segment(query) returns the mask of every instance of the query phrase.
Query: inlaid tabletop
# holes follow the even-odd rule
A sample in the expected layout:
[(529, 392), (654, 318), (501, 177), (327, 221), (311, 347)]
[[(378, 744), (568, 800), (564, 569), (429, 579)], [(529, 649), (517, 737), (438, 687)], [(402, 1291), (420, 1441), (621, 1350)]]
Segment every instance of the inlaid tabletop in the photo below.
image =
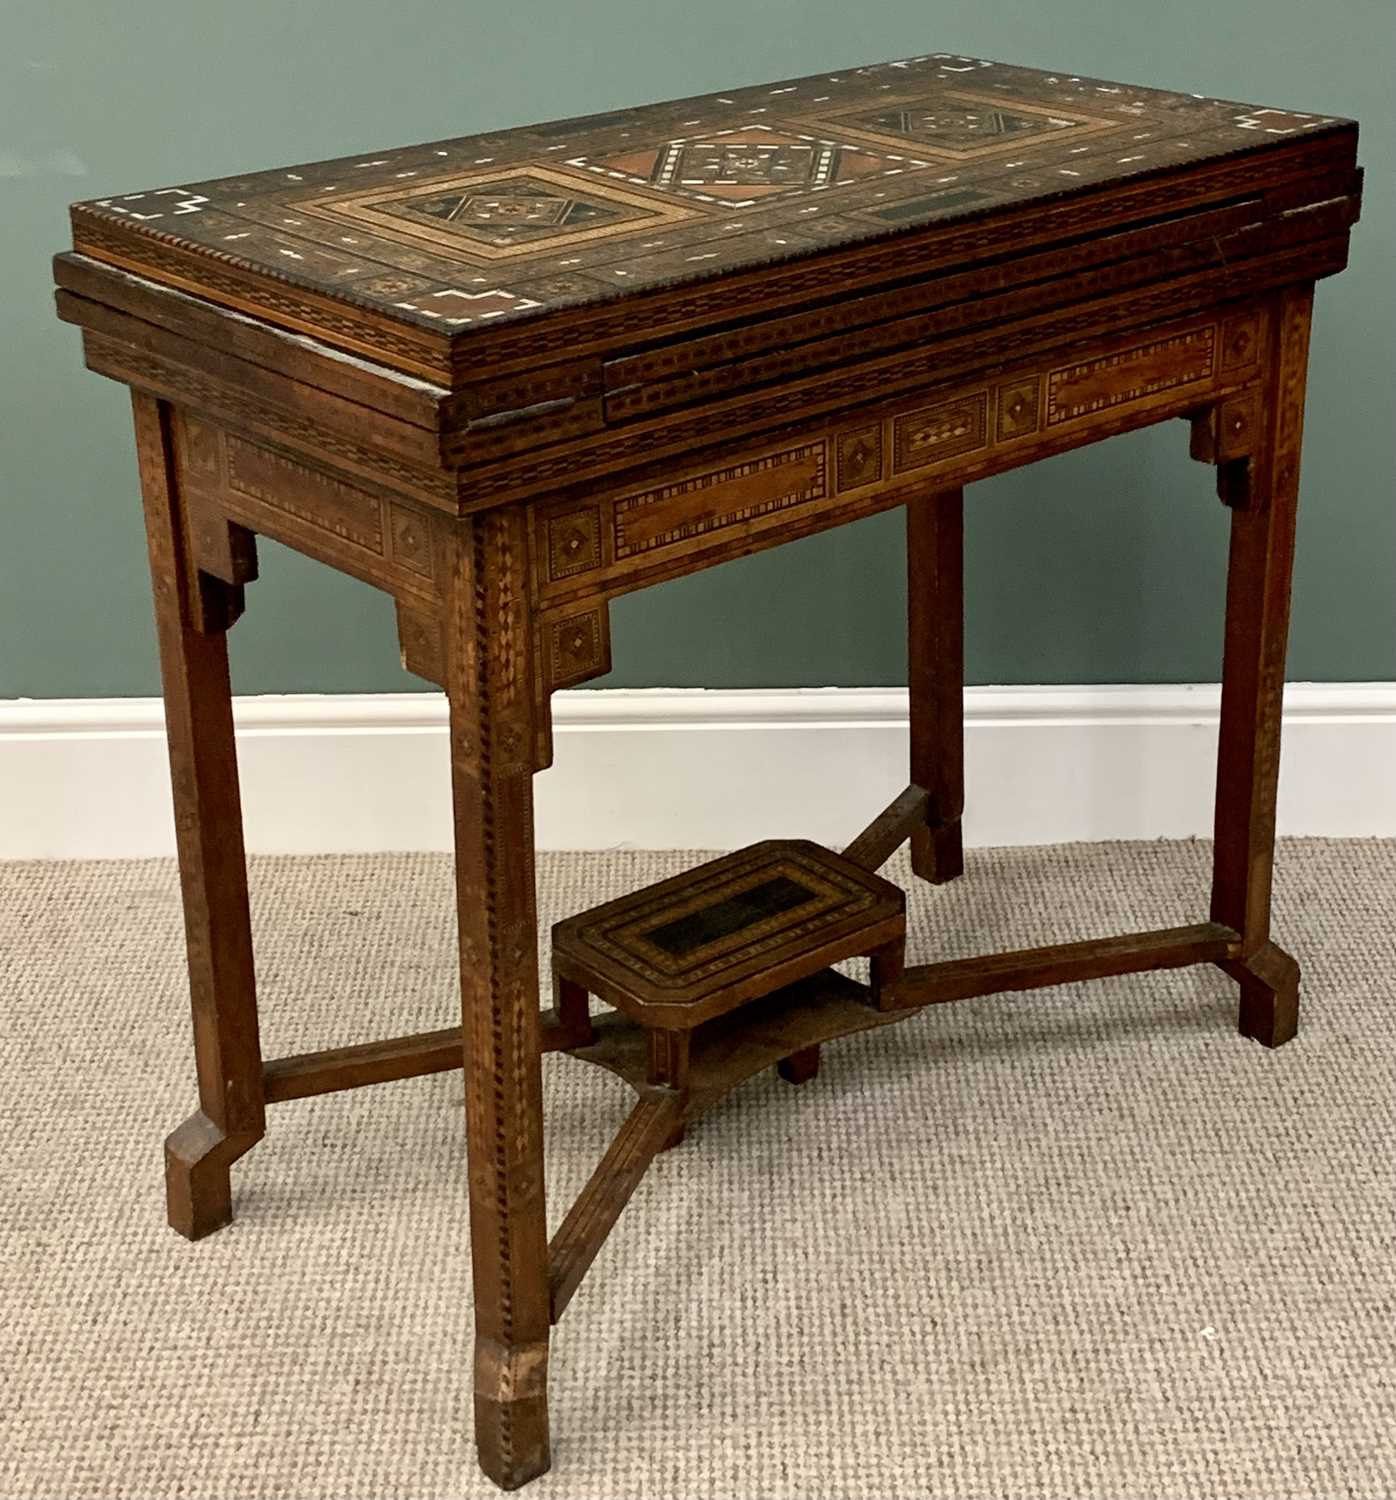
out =
[(1273, 150), (1299, 138), (1355, 128), (1334, 117), (1150, 89), (945, 54), (933, 54), (568, 120), (113, 196), (74, 205), (75, 249), (160, 281), (205, 293), (270, 317), (297, 312), (278, 284), (448, 336), (652, 288), (689, 283), (1000, 210), (1042, 203), (1194, 164)]

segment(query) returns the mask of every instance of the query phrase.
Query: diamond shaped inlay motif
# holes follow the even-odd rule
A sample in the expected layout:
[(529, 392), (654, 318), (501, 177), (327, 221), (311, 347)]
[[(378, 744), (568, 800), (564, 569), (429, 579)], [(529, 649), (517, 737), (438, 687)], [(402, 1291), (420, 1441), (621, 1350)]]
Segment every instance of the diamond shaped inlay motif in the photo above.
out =
[(550, 189), (548, 183), (525, 176), (502, 184), (491, 192), (454, 192), (413, 201), (408, 208), (453, 227), (457, 233), (498, 247), (555, 238), (560, 234), (632, 217), (622, 205), (610, 204), (576, 194), (567, 195)]
[(856, 123), (901, 136), (958, 151), (974, 150), (987, 144), (996, 144), (1007, 138), (1021, 139), (1026, 136), (1072, 127), (1068, 119), (1025, 115), (1012, 110), (960, 105), (949, 107), (914, 105), (874, 112), (853, 117)]
[(1066, 135), (1075, 139), (1118, 127), (1114, 121), (1073, 111), (1058, 111), (1015, 100), (1004, 100), (967, 91), (942, 87), (880, 101), (876, 107), (839, 112), (820, 121), (845, 136), (883, 146), (910, 146), (942, 159), (967, 160), (1028, 149)]
[(456, 258), (495, 260), (555, 247), (560, 249), (616, 234), (650, 230), (691, 217), (693, 211), (654, 197), (643, 197), (620, 186), (550, 166), (530, 166), (501, 171), (455, 175), (421, 183), (302, 202), (298, 206), (302, 211), (420, 242), (438, 254), (456, 252)]
[(569, 161), (568, 165), (706, 202), (746, 208), (774, 196), (824, 189), (925, 165), (901, 155), (889, 157), (854, 143), (826, 139), (764, 125), (752, 125), (667, 141), (598, 158), (579, 157)]
[(600, 516), (594, 506), (554, 516), (547, 523), (549, 578), (555, 581), (598, 566), (600, 562)]

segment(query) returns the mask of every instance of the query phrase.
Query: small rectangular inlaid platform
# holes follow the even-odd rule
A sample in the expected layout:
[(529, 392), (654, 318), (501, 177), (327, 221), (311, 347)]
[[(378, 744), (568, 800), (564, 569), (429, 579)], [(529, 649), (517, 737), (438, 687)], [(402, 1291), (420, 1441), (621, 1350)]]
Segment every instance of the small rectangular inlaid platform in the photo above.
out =
[(553, 928), (553, 969), (647, 1026), (685, 1030), (845, 959), (872, 954), (904, 938), (905, 895), (895, 884), (808, 840), (773, 840), (759, 843), (567, 919)]

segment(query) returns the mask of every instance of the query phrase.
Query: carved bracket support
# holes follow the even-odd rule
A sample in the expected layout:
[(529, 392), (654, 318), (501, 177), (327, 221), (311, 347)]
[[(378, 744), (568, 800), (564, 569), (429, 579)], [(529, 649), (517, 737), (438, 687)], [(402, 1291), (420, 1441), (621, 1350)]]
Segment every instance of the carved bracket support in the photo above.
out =
[(1261, 437), (1264, 418), (1259, 391), (1248, 389), (1191, 415), (1190, 454), (1195, 460), (1216, 466), (1218, 498), (1232, 509), (1250, 509), (1254, 502), (1251, 480), (1251, 457)]
[(436, 610), (418, 598), (398, 595), (395, 600), (401, 664), (408, 671), (443, 688), (445, 684), (445, 645), (441, 619)]
[[(548, 703), (553, 692), (603, 675), (612, 667), (608, 601), (599, 598), (540, 613), (534, 623), (535, 731), (534, 770), (545, 769), (552, 761), (551, 715)], [(421, 597), (398, 595), (395, 602), (402, 664), (409, 672), (444, 687), (446, 646), (440, 612)]]
[(535, 715), (536, 738), (536, 768), (543, 769), (552, 763), (552, 747), (550, 699), (553, 692), (602, 676), (611, 669), (611, 648), (608, 601), (596, 598), (539, 616), (534, 657), (537, 680), (538, 710)]
[(183, 495), (186, 554), (186, 566), (190, 569), (189, 594), (195, 617), (190, 624), (204, 633), (221, 633), (230, 628), (243, 613), (245, 606), (244, 585), (258, 578), (258, 563), (254, 533), (229, 519), (202, 495), (193, 492)]

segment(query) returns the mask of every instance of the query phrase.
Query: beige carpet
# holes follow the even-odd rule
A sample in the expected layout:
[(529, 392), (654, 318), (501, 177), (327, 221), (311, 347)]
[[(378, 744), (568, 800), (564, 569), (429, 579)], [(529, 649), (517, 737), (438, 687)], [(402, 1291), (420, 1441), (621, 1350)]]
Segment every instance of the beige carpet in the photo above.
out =
[[(1213, 970), (1186, 970), (951, 1006), (829, 1047), (820, 1079), (802, 1091), (755, 1079), (655, 1164), (567, 1313), (553, 1344), (554, 1470), (529, 1492), (543, 1497), (948, 1497), (952, 1500), (1396, 1495), (1396, 844), (1303, 842), (1282, 848), (1275, 923), (1307, 971), (1302, 1036), (1273, 1055), (1234, 1034), (1232, 985)], [(270, 1135), (236, 1170), (236, 1225), (192, 1247), (162, 1227), (159, 1141), (193, 1103), (176, 881), (168, 863), (0, 866), (0, 1161), (0, 1495), (7, 1497), (303, 1497), (436, 1500), (493, 1493), (473, 1465), (468, 1403), (470, 1307), (458, 1076), (447, 1075), (275, 1107)], [(454, 1000), (448, 866), (436, 856), (258, 861), (253, 894), (268, 1055), (451, 1023)], [(1176, 842), (975, 853), (965, 882), (911, 893), (915, 957), (1200, 919), (1207, 846)], [(627, 1091), (608, 1075), (556, 1055), (545, 1060), (550, 1213), (555, 1224), (622, 1117)], [(546, 857), (539, 874), (545, 922), (684, 866), (698, 856), (609, 853)]]

